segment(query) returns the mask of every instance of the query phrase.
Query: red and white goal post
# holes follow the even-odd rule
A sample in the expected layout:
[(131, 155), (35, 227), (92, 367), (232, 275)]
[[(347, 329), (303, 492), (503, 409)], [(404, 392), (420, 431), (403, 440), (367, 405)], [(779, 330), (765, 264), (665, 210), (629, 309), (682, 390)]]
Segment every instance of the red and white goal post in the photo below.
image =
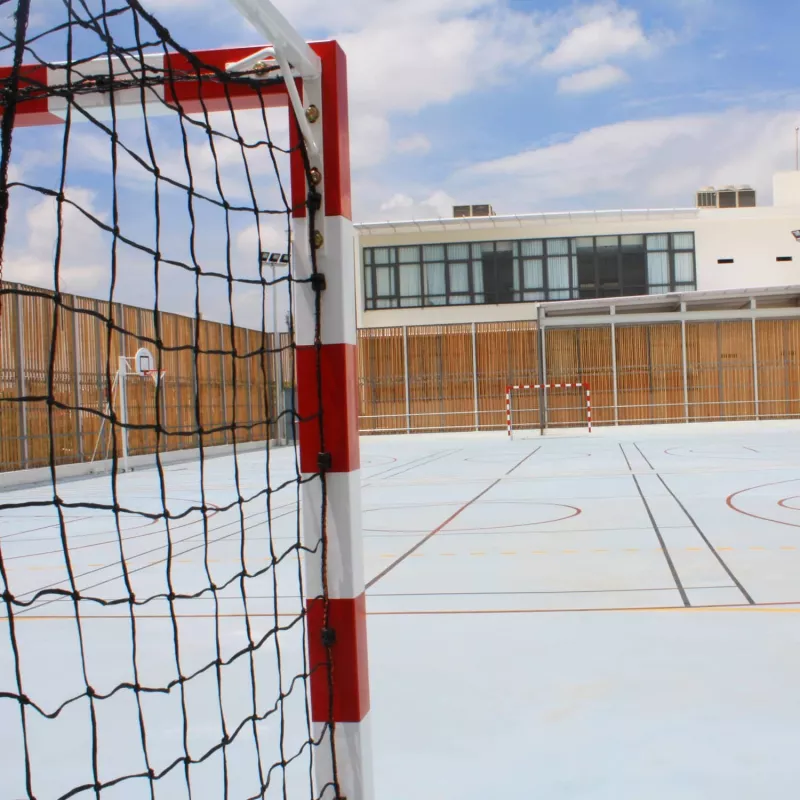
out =
[[(19, 127), (62, 124), (70, 117), (77, 123), (82, 114), (69, 112), (68, 101), (46, 88), (62, 85), (68, 72), (72, 81), (95, 81), (103, 90), (82, 93), (81, 105), (97, 110), (127, 106), (130, 114), (147, 102), (147, 115), (289, 107), (291, 146), (292, 262), (295, 310), (297, 406), (305, 580), (304, 587), (310, 705), (315, 734), (315, 796), (327, 799), (372, 800), (373, 794), (368, 712), (370, 707), (366, 634), (365, 588), (361, 528), (356, 312), (346, 57), (336, 41), (306, 43), (268, 0), (231, 0), (270, 45), (197, 51), (144, 54), (143, 61), (150, 77), (147, 91), (127, 86), (113, 87), (115, 76), (129, 71), (117, 56), (73, 63), (68, 69), (36, 63), (0, 68), (0, 82), (28, 88), (24, 98), (5, 106), (6, 126)], [(222, 73), (264, 74), (258, 89), (242, 83), (232, 86), (214, 79)], [(163, 76), (156, 86), (152, 76)]]
[(545, 400), (543, 407), (537, 410), (539, 414), (547, 414), (546, 398), (549, 391), (556, 390), (579, 389), (585, 399), (585, 417), (588, 433), (592, 433), (592, 420), (591, 391), (589, 383), (585, 382), (569, 383), (528, 384), (510, 385), (506, 386), (506, 412), (507, 430), (509, 438), (513, 438), (513, 409), (512, 398), (514, 392), (531, 391), (541, 391)]

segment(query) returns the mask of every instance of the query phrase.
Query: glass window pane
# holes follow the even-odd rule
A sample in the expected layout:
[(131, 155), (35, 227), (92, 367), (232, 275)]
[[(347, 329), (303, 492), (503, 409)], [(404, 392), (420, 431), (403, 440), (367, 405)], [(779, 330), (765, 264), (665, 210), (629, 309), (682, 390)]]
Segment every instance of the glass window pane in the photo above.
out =
[(673, 248), (676, 250), (690, 250), (694, 249), (694, 233), (683, 233), (681, 234), (673, 234)]
[(623, 292), (627, 295), (635, 295), (645, 293), (645, 289), (647, 282), (647, 255), (643, 250), (637, 251), (631, 251), (623, 252), (622, 259), (622, 272)]
[(569, 255), (569, 239), (553, 239), (547, 241), (547, 249), (548, 255)]
[(544, 291), (527, 291), (523, 293), (523, 301), (529, 302), (544, 301), (545, 297)]
[(629, 235), (620, 237), (623, 249), (644, 249), (644, 236), (640, 235)]
[(471, 249), (472, 259), (480, 259), (482, 254), (482, 244), (472, 244)]
[(548, 299), (552, 301), (557, 300), (570, 300), (570, 294), (569, 290), (555, 290), (555, 291), (551, 289), (548, 295)]
[(423, 260), (426, 262), (430, 262), (443, 261), (445, 257), (444, 254), (444, 245), (429, 245), (427, 246), (423, 246)]
[(570, 259), (565, 256), (563, 257), (552, 257), (548, 259), (548, 285), (551, 290), (556, 289), (569, 289), (569, 277)]
[(693, 281), (694, 277), (694, 254), (690, 252), (686, 253), (682, 252), (674, 254), (675, 278), (675, 283), (685, 283)]
[(389, 308), (393, 307), (393, 302), (389, 299), (378, 299), (375, 304), (376, 308), (380, 309)]
[(668, 253), (654, 252), (649, 252), (647, 258), (647, 281), (650, 286), (657, 285), (668, 284), (670, 279), (669, 274), (669, 258)]
[(664, 294), (669, 293), (669, 286), (663, 285), (650, 285), (648, 291), (649, 294)]
[(377, 294), (379, 297), (383, 297), (395, 294), (394, 277), (394, 267), (377, 267), (375, 270), (376, 274)]
[(520, 242), (520, 250), (522, 256), (539, 256), (543, 255), (543, 240), (526, 240)]
[(577, 292), (578, 282), (578, 260), (577, 256), (572, 256), (571, 261), (571, 275), (573, 292), (573, 296), (576, 297), (578, 296)]
[[(482, 262), (473, 263), (473, 290), (476, 294), (476, 302), (483, 302), (482, 294), (484, 289), (483, 280), (483, 271)], [(477, 295), (481, 292), (481, 300), (477, 300)]]
[[(517, 257), (513, 261), (512, 273), (513, 277), (513, 283), (512, 285), (515, 292), (518, 292), (520, 288), (520, 261)], [(518, 296), (516, 299), (519, 300)]]
[(593, 237), (583, 237), (575, 240), (575, 246), (578, 251), (590, 251), (594, 249), (594, 241)]
[(496, 242), (496, 252), (511, 252), (513, 249), (511, 242)]
[(372, 263), (372, 248), (364, 248), (363, 252), (364, 258), (364, 264), (368, 265)]
[(426, 296), (425, 301), (425, 305), (435, 306), (446, 305), (446, 297), (443, 295), (439, 295), (437, 296)]
[(469, 258), (469, 244), (451, 244), (447, 246), (447, 256), (449, 260), (465, 260)]
[(413, 247), (402, 247), (398, 248), (398, 261), (401, 263), (419, 263), (419, 248), (415, 246)]
[(365, 295), (367, 299), (373, 298), (373, 283), (372, 268), (366, 267), (364, 271), (365, 279)]
[(668, 250), (668, 234), (661, 234), (659, 235), (651, 235), (647, 236), (647, 250), (651, 251)]
[(465, 262), (458, 262), (449, 264), (450, 278), (450, 293), (465, 293), (469, 291), (469, 279), (468, 264)]
[(425, 265), (425, 289), (426, 295), (434, 296), (437, 295), (445, 295), (446, 290), (445, 273), (445, 263), (429, 263)]
[(539, 289), (543, 288), (543, 262), (540, 260), (527, 259), (523, 261), (524, 289)]
[(449, 300), (449, 305), (459, 305), (470, 304), (471, 300), (469, 295), (450, 295)]
[(386, 264), (390, 263), (390, 254), (391, 248), (376, 248), (373, 250), (374, 264)]
[(422, 305), (421, 298), (419, 297), (401, 297), (399, 302), (400, 307), (418, 307)]
[(607, 249), (611, 248), (615, 249), (619, 248), (619, 236), (605, 236), (603, 237), (596, 237), (596, 245), (597, 249)]
[(419, 296), (421, 293), (421, 283), (420, 268), (419, 264), (404, 264), (399, 267), (400, 277), (400, 295), (405, 297), (414, 296)]

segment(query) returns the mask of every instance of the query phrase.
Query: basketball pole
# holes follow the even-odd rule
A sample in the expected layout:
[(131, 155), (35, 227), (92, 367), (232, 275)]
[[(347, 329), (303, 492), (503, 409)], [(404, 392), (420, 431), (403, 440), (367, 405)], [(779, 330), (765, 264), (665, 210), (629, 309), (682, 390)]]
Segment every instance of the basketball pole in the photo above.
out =
[(118, 380), (119, 386), (120, 410), (120, 419), (122, 427), (122, 437), (123, 471), (127, 473), (129, 469), (128, 436), (127, 421), (128, 423), (127, 406), (127, 357), (121, 356), (119, 360)]

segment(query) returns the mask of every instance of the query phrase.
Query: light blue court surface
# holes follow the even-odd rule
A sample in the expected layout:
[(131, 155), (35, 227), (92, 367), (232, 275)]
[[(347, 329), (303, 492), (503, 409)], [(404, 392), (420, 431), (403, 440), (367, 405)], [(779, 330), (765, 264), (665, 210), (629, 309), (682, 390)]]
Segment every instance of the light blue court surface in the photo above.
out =
[[(376, 800), (485, 800), (489, 798), (599, 798), (614, 800), (797, 798), (800, 777), (800, 422), (761, 422), (525, 434), (510, 441), (502, 434), (362, 438), (363, 528), (368, 598)], [(155, 515), (157, 519), (84, 507), (113, 503), (108, 476), (59, 483), (64, 509), (64, 538), (47, 487), (2, 491), (0, 504), (40, 499), (41, 507), (0, 511), (0, 545), (11, 591), (32, 604), (14, 613), (24, 692), (49, 713), (90, 684), (101, 694), (132, 678), (132, 641), (136, 641), (140, 684), (165, 685), (176, 677), (175, 636), (168, 600), (158, 599), (137, 608), (134, 637), (127, 605), (104, 605), (132, 592), (138, 597), (200, 593), (213, 582), (218, 592), (174, 603), (182, 674), (232, 656), (297, 614), (299, 569), (293, 451), (240, 455), (238, 492), (231, 457), (206, 461), (203, 479), (208, 518), (191, 508), (201, 505), (199, 466), (194, 462), (166, 467), (164, 491), (171, 516), (169, 552), (157, 471), (145, 470), (117, 477), (117, 504)], [(186, 684), (187, 747), (194, 756), (220, 739), (220, 716), (237, 721), (285, 692), (283, 743), (288, 753), (306, 737), (303, 693), (286, 691), (303, 668), (302, 627), (296, 624), (275, 635), (250, 658), (233, 659), (218, 684), (213, 669)], [(88, 700), (83, 697), (50, 721), (28, 713), (29, 750), (38, 800), (57, 797), (92, 777)], [(96, 704), (102, 780), (139, 771), (144, 763), (133, 693), (123, 692)], [(151, 767), (163, 770), (184, 748), (182, 707), (175, 691), (143, 700)], [(26, 798), (18, 703), (0, 699), (0, 799)], [(229, 796), (248, 796), (262, 781), (255, 770), (252, 733), (228, 747)], [(192, 768), (192, 800), (224, 797), (221, 755)], [(299, 759), (275, 773), (265, 797), (307, 797), (307, 766)], [(0, 691), (17, 692), (8, 620), (0, 621)], [(71, 582), (94, 603), (81, 602), (83, 659), (72, 600), (42, 592)], [(149, 798), (146, 782), (128, 781), (102, 794), (103, 800)], [(257, 730), (267, 768), (280, 745), (279, 732), (267, 719)], [(181, 770), (160, 781), (158, 798), (188, 798)], [(257, 677), (257, 699), (249, 688), (251, 666)], [(262, 489), (273, 486), (269, 510)]]

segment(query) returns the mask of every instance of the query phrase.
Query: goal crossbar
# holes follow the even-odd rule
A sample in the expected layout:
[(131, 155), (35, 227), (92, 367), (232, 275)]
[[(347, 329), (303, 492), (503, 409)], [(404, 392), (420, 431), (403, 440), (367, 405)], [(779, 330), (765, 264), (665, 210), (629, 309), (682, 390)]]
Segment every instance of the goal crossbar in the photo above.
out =
[(555, 389), (571, 389), (573, 388), (582, 390), (585, 398), (586, 420), (588, 432), (592, 433), (591, 391), (589, 383), (582, 381), (581, 382), (534, 384), (523, 384), (507, 385), (505, 394), (506, 402), (506, 412), (507, 430), (509, 438), (513, 438), (512, 401), (512, 393), (515, 391), (536, 390), (537, 391), (541, 390), (545, 392)]

